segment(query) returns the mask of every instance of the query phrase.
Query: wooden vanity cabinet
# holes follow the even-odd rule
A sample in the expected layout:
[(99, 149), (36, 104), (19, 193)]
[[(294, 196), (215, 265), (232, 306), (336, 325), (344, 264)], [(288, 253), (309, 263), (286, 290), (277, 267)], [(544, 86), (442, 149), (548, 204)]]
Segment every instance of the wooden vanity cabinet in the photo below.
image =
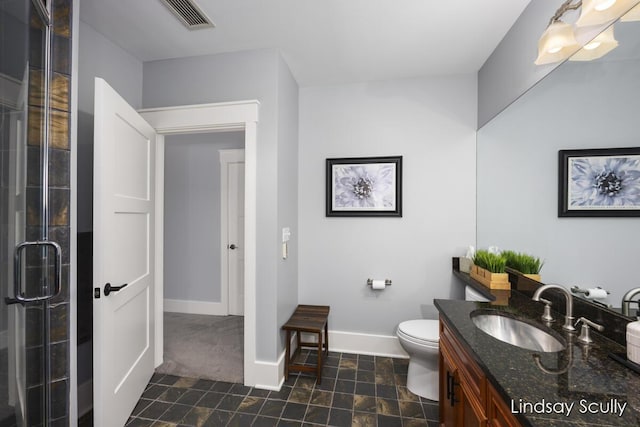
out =
[(484, 374), (457, 339), (445, 322), (441, 320), (440, 325), (440, 363), (439, 378), (440, 382), (439, 395), (440, 425), (444, 427), (499, 427), (519, 427), (520, 425), (510, 412), (508, 407), (487, 380)]
[(442, 338), (440, 342), (439, 379), (439, 409), (440, 425), (443, 427), (453, 427), (457, 426), (459, 415), (460, 403), (460, 391), (458, 386), (459, 382), (459, 376), (457, 366), (453, 360), (448, 349), (442, 345)]
[(520, 423), (514, 418), (508, 405), (503, 400), (491, 384), (487, 381), (487, 414), (489, 421), (489, 425), (493, 427), (520, 427)]

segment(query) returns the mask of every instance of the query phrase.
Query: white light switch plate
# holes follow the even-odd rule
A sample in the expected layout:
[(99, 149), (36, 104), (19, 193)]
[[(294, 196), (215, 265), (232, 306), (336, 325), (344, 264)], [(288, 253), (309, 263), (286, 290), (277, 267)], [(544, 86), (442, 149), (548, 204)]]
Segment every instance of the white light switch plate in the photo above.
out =
[(291, 234), (290, 229), (289, 227), (286, 227), (282, 229), (282, 242), (288, 242), (290, 239)]

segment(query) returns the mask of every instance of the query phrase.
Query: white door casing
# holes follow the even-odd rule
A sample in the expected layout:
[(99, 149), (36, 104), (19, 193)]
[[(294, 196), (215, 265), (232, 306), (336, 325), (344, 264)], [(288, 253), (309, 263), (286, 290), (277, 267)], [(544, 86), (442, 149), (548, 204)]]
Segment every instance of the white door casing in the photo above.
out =
[(221, 270), (222, 303), (228, 305), (228, 314), (235, 315), (244, 315), (244, 173), (244, 149), (233, 149), (231, 150), (220, 150), (221, 176)]
[[(123, 426), (145, 388), (154, 370), (154, 313), (155, 161), (156, 139), (155, 130), (103, 80), (96, 77), (95, 86), (94, 151), (94, 203), (93, 276), (94, 290), (100, 297), (93, 300), (94, 392), (94, 425), (98, 427)], [(108, 282), (112, 286), (127, 286), (106, 296), (105, 286)]]
[[(256, 201), (257, 195), (257, 127), (259, 101), (244, 101), (180, 106), (144, 109), (138, 112), (156, 129), (157, 137), (158, 159), (163, 155), (164, 145), (164, 135), (171, 134), (199, 133), (217, 131), (244, 130), (245, 136), (245, 225), (244, 252), (245, 256), (244, 271), (245, 298), (244, 303), (244, 381), (247, 386), (262, 386), (266, 388), (278, 389), (280, 380), (276, 365), (269, 367), (269, 373), (263, 373), (263, 364), (258, 361), (256, 355), (256, 235), (257, 213)], [(160, 261), (156, 265), (156, 293), (156, 366), (162, 363), (162, 354), (163, 326), (161, 320), (163, 310), (162, 285), (162, 271), (161, 267), (163, 243), (163, 231), (161, 223), (156, 229), (156, 260)], [(157, 192), (156, 211), (158, 222), (162, 221), (163, 209), (162, 193), (164, 178), (163, 162), (159, 160), (157, 164), (156, 186)]]

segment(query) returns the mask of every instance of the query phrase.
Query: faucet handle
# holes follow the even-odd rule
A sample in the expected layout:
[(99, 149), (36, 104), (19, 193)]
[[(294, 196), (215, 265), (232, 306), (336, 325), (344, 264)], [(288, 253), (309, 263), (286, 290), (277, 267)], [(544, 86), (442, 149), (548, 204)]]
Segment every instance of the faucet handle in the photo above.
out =
[(605, 329), (603, 325), (598, 324), (584, 317), (581, 317), (576, 321), (575, 326), (577, 326), (579, 322), (583, 322), (583, 325), (587, 325), (594, 328), (599, 331), (601, 332)]
[(542, 314), (541, 318), (544, 322), (549, 323), (554, 322), (555, 320), (551, 314), (551, 310), (552, 302), (548, 300), (543, 298), (539, 298), (539, 301), (545, 303), (543, 315)]
[(576, 327), (581, 321), (582, 323), (581, 333), (578, 338), (578, 341), (587, 344), (593, 343), (593, 339), (590, 336), (590, 326), (601, 332), (605, 330), (604, 326), (591, 321), (581, 316), (575, 323)]

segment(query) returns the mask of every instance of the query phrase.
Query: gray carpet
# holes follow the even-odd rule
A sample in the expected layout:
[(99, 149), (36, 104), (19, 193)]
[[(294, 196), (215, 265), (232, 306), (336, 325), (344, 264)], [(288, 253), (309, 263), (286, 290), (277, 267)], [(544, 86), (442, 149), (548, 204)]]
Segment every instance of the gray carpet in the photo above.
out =
[(238, 383), (243, 383), (243, 357), (244, 353), (243, 336), (243, 316), (214, 316), (177, 313), (164, 313), (164, 363), (156, 369), (158, 373)]

